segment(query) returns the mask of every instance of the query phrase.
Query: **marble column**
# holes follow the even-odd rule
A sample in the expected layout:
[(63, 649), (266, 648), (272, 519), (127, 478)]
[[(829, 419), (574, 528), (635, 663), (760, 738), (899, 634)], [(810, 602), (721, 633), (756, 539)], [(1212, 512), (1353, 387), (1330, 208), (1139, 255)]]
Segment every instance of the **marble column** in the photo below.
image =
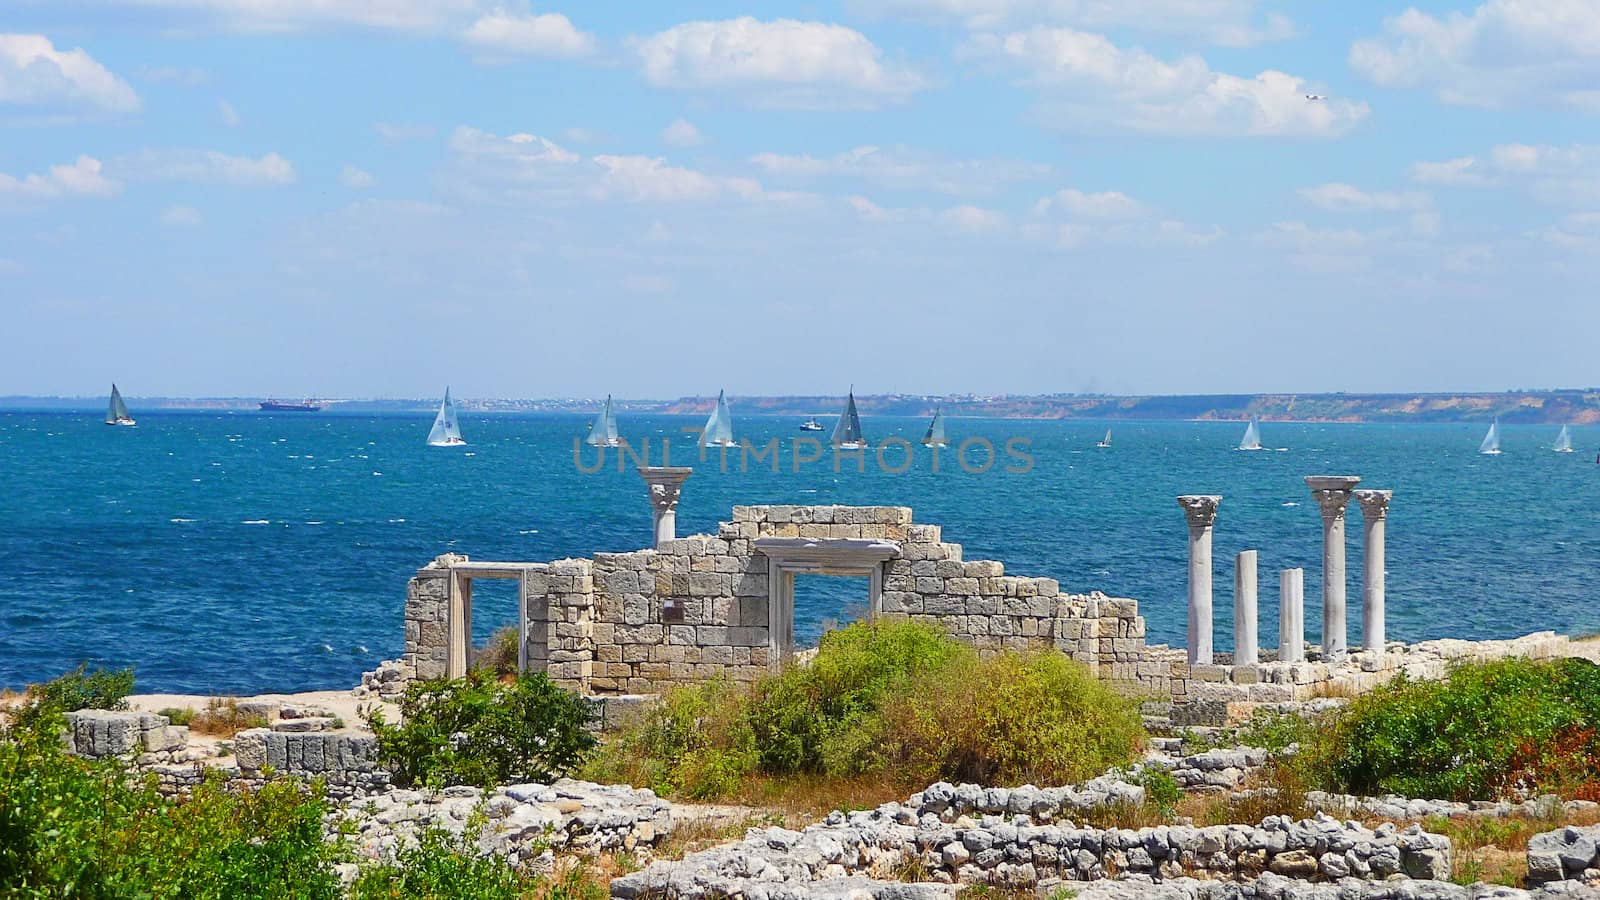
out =
[(1212, 530), (1218, 505), (1223, 497), (1215, 495), (1187, 495), (1176, 498), (1186, 514), (1189, 534), (1187, 659), (1189, 664), (1211, 665), (1213, 660), (1212, 549)]
[(1304, 639), (1303, 568), (1283, 569), (1280, 573), (1280, 612), (1279, 661), (1287, 663), (1304, 662)]
[(1363, 617), (1362, 648), (1379, 654), (1383, 652), (1386, 638), (1385, 615), (1385, 527), (1388, 506), (1393, 492), (1389, 490), (1357, 490), (1352, 493), (1361, 506), (1364, 527), (1363, 558)]
[(1239, 553), (1236, 558), (1234, 589), (1234, 665), (1254, 665), (1258, 663), (1257, 560), (1259, 551), (1247, 550)]
[(659, 547), (662, 542), (675, 539), (675, 511), (683, 481), (692, 473), (692, 467), (652, 467), (642, 466), (637, 469), (647, 483), (653, 511), (654, 546)]
[(1347, 654), (1345, 546), (1345, 512), (1353, 488), (1361, 479), (1355, 476), (1307, 476), (1305, 480), (1320, 508), (1323, 526), (1323, 630), (1322, 649), (1325, 660), (1338, 660)]

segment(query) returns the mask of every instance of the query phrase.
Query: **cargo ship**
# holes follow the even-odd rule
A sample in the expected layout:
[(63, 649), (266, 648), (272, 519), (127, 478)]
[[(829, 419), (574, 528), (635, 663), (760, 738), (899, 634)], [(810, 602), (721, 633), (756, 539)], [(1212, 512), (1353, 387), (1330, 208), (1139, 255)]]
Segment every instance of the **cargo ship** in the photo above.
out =
[(312, 412), (320, 411), (324, 408), (319, 401), (309, 399), (301, 401), (282, 401), (270, 399), (259, 402), (260, 411)]

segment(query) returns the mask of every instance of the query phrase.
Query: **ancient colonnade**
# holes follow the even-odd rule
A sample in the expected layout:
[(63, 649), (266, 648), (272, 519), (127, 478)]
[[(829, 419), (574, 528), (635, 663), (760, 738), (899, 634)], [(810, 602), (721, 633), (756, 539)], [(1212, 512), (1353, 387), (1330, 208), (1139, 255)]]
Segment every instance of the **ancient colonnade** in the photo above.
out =
[[(1355, 490), (1359, 476), (1308, 476), (1304, 479), (1319, 507), (1323, 528), (1322, 644), (1324, 659), (1337, 660), (1347, 656), (1345, 513), (1351, 497), (1358, 501), (1363, 515), (1362, 649), (1381, 654), (1385, 644), (1385, 522), (1392, 490)], [(1212, 535), (1221, 495), (1185, 495), (1177, 498), (1185, 513), (1189, 534), (1187, 659), (1192, 666), (1213, 664)], [(1234, 619), (1235, 665), (1253, 665), (1259, 660), (1257, 628), (1257, 550), (1245, 550), (1236, 557)], [(1283, 663), (1304, 661), (1304, 570), (1293, 568), (1280, 570), (1280, 613), (1279, 660)]]

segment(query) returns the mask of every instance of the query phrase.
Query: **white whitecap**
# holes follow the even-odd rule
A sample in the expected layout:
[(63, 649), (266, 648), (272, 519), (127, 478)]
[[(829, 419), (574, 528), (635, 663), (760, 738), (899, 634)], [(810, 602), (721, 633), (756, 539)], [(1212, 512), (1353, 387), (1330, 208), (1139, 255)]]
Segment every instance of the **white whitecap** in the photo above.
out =
[(247, 525), (266, 525), (270, 524), (270, 520), (261, 519), (256, 520), (246, 520), (241, 522), (240, 524)]
[(1286, 507), (1297, 507), (1300, 503), (1293, 501), (1282, 502), (1281, 506)]
[(392, 518), (387, 521), (393, 523), (403, 523), (407, 521), (405, 518)]
[(174, 517), (169, 519), (170, 523), (182, 524), (193, 523), (197, 521), (196, 519), (179, 517)]
[(307, 521), (303, 524), (310, 526), (316, 526), (321, 525), (324, 523), (321, 521)]

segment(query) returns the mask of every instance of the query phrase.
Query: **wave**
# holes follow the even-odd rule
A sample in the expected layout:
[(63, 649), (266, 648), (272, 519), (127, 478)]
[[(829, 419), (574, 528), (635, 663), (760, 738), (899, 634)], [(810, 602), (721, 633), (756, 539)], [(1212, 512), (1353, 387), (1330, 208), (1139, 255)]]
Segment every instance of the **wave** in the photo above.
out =
[(391, 518), (387, 520), (390, 523), (403, 523), (407, 521), (405, 518)]
[(195, 523), (198, 520), (191, 518), (173, 517), (169, 519), (169, 523), (180, 524)]
[(246, 520), (241, 522), (240, 524), (247, 525), (269, 525), (271, 520), (259, 519), (257, 520)]

